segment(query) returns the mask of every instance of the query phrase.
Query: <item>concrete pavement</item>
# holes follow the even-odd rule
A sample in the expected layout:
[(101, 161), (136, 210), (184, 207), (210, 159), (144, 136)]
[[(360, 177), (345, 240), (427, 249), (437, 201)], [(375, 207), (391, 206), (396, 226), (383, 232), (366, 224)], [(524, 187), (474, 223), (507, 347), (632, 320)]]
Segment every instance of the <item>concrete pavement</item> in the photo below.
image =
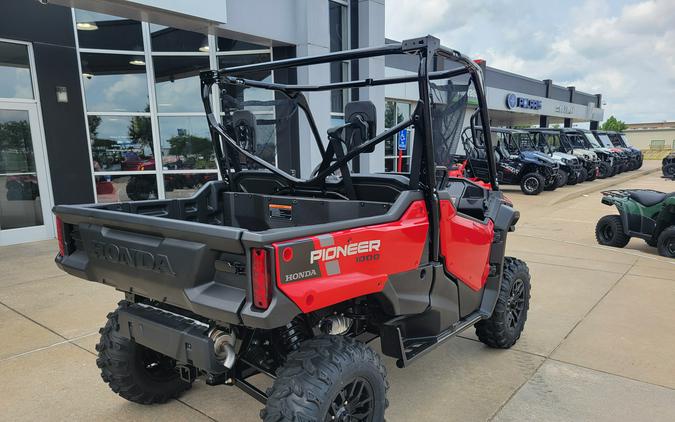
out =
[[(624, 250), (597, 246), (592, 232), (597, 218), (617, 211), (600, 203), (600, 193), (587, 190), (595, 181), (529, 198), (508, 187), (508, 194), (523, 215), (515, 233), (509, 234), (508, 253), (526, 260), (532, 272), (532, 301), (525, 332), (516, 347), (505, 351), (485, 348), (470, 330), (443, 345), (405, 370), (397, 369), (392, 359), (386, 360), (391, 384), (388, 421), (573, 420), (675, 420), (675, 316), (675, 261), (660, 257), (641, 240), (632, 240)], [(257, 421), (260, 404), (235, 388), (206, 386), (201, 380), (182, 398), (160, 406), (143, 406), (129, 403), (112, 393), (100, 378), (93, 348), (98, 338), (97, 331), (122, 295), (107, 287), (75, 279), (59, 271), (53, 264), (56, 243), (51, 241), (0, 248), (0, 415), (0, 420), (179, 420)], [(613, 178), (618, 187), (675, 190), (675, 183), (661, 179), (657, 173), (637, 175), (630, 173)], [(586, 193), (575, 198), (571, 192), (582, 187)], [(658, 163), (646, 162), (648, 170)]]

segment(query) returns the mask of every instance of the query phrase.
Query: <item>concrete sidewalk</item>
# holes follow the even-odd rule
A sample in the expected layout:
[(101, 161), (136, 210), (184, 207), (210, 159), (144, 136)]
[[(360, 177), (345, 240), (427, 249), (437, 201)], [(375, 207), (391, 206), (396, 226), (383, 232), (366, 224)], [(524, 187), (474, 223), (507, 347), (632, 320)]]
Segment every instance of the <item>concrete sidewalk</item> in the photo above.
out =
[[(507, 193), (523, 215), (515, 233), (509, 234), (508, 253), (526, 260), (532, 273), (532, 301), (524, 335), (514, 348), (505, 351), (486, 348), (468, 331), (443, 345), (406, 370), (397, 369), (393, 360), (387, 359), (390, 383), (388, 421), (516, 421), (640, 420), (675, 421), (675, 261), (660, 257), (641, 240), (633, 240), (624, 250), (597, 246), (592, 228), (600, 217), (617, 211), (600, 203), (600, 192), (589, 192), (571, 199), (573, 189), (589, 188), (594, 182), (528, 197), (509, 187)], [(115, 308), (122, 295), (105, 286), (68, 277), (54, 266), (55, 242), (51, 241), (0, 248), (0, 375), (0, 420), (178, 420), (257, 421), (260, 404), (234, 387), (207, 387), (201, 380), (181, 398), (164, 405), (142, 407), (115, 396), (102, 381), (95, 363), (94, 347), (107, 313)], [(630, 174), (617, 176), (618, 187), (675, 191), (675, 182), (659, 179), (660, 173)], [(658, 163), (645, 162), (649, 170)]]

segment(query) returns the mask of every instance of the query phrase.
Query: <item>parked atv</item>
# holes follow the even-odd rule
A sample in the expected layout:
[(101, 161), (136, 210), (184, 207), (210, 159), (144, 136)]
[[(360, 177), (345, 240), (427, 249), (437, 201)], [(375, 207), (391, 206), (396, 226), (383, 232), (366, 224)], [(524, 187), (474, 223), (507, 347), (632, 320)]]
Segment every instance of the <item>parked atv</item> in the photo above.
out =
[[(481, 67), (458, 52), (441, 47), (438, 39), (429, 36), (381, 46), (201, 72), (201, 93), (222, 180), (209, 181), (191, 198), (91, 205), (62, 205), (55, 207), (59, 245), (56, 264), (71, 275), (115, 288), (127, 294), (101, 331), (97, 363), (104, 381), (121, 397), (142, 404), (165, 403), (189, 389), (198, 376), (209, 385), (225, 384), (238, 387), (265, 405), (260, 415), (264, 421), (385, 421), (388, 385), (384, 362), (368, 343), (379, 337), (381, 351), (403, 368), (467, 328), (475, 327), (477, 338), (491, 348), (510, 348), (520, 338), (528, 314), (531, 276), (524, 261), (504, 256), (507, 238), (520, 216), (499, 189), (493, 155), (486, 156), (486, 178), (492, 189), (485, 189), (463, 178), (448, 178), (446, 166), (458, 141), (471, 88), (487, 152), (493, 150)], [(347, 103), (344, 123), (328, 130), (327, 141), (320, 136), (304, 92), (356, 89), (403, 83), (415, 84), (421, 94), (410, 116), (378, 134), (376, 127), (378, 112), (370, 100)], [(277, 133), (297, 131), (299, 114), (304, 112), (321, 158), (317, 171), (305, 178), (290, 174), (261, 158), (257, 128), (264, 118), (249, 111), (264, 106), (291, 111), (291, 117), (276, 120)], [(274, 71), (284, 75), (303, 67), (393, 55), (398, 54), (418, 61), (418, 73), (403, 77), (357, 80), (308, 86), (244, 78)], [(350, 165), (411, 126), (416, 127), (409, 174), (354, 174)], [(245, 89), (268, 90), (273, 101), (245, 101)], [(214, 84), (222, 94), (224, 118), (212, 110)], [(267, 376), (269, 389), (260, 387)]]
[(662, 161), (662, 173), (665, 178), (669, 178), (675, 180), (675, 152), (671, 152), (668, 156), (664, 157)]
[(601, 218), (597, 223), (595, 232), (598, 243), (602, 245), (617, 247), (623, 247), (627, 245), (631, 237), (643, 238), (650, 246), (656, 246), (660, 255), (668, 257), (675, 257), (675, 192), (665, 193), (652, 190), (611, 190), (602, 192), (603, 196), (602, 200), (603, 204), (616, 206), (620, 215), (608, 215)]
[(614, 145), (610, 139), (607, 131), (594, 130), (592, 133), (600, 145), (608, 149), (616, 154), (616, 158), (614, 164), (615, 174), (621, 173), (630, 169), (631, 165), (630, 163), (632, 151), (627, 148), (617, 147)]
[[(552, 159), (528, 146), (529, 135), (521, 150), (520, 131), (509, 129), (493, 128), (490, 133), (495, 143), (494, 156), (497, 163), (497, 174), (499, 183), (509, 185), (520, 185), (521, 191), (527, 195), (539, 195), (544, 189), (555, 190), (561, 181), (558, 175), (558, 164)], [(476, 137), (473, 137), (471, 127), (466, 127), (462, 134), (462, 140), (468, 159), (468, 169), (470, 176), (481, 178), (477, 169), (487, 166), (485, 143), (482, 130), (476, 129)]]
[(558, 163), (559, 167), (559, 178), (565, 181), (566, 185), (575, 185), (580, 182), (581, 176), (584, 169), (583, 165), (580, 160), (576, 156), (555, 150), (550, 145), (555, 144), (555, 140), (550, 140), (551, 144), (546, 139), (550, 137), (556, 138), (558, 135), (554, 133), (540, 132), (535, 133), (530, 133), (531, 142), (534, 148), (543, 153), (548, 155)]
[(602, 146), (597, 140), (590, 130), (577, 128), (566, 128), (561, 130), (571, 145), (575, 148), (590, 150), (596, 154), (600, 161), (598, 167), (597, 177), (603, 179), (614, 176), (615, 172), (614, 161), (618, 155), (609, 149)]

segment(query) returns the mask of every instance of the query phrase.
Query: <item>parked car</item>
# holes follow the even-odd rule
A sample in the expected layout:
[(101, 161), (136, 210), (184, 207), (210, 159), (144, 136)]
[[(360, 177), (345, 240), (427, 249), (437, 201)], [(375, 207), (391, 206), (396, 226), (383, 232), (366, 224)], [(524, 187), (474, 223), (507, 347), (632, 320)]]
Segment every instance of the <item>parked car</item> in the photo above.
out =
[(615, 165), (615, 160), (618, 159), (618, 154), (600, 144), (590, 130), (578, 128), (566, 128), (561, 130), (574, 148), (588, 149), (594, 152), (598, 157), (600, 161), (598, 168), (598, 178), (603, 179), (609, 177), (614, 176), (616, 168)]
[(590, 150), (582, 148), (575, 148), (572, 144), (559, 129), (543, 128), (532, 128), (527, 130), (533, 134), (542, 134), (553, 150), (573, 155), (577, 157), (581, 161), (583, 168), (579, 177), (579, 182), (594, 180), (597, 176), (599, 164), (600, 162), (596, 154)]
[(559, 164), (559, 172), (565, 180), (567, 185), (575, 185), (586, 180), (581, 178), (584, 167), (580, 159), (573, 155), (562, 152), (558, 149), (554, 149), (551, 145), (556, 145), (556, 139), (548, 140), (549, 137), (557, 137), (557, 133), (551, 133), (543, 132), (528, 132), (530, 136), (533, 147), (541, 152), (550, 156)]

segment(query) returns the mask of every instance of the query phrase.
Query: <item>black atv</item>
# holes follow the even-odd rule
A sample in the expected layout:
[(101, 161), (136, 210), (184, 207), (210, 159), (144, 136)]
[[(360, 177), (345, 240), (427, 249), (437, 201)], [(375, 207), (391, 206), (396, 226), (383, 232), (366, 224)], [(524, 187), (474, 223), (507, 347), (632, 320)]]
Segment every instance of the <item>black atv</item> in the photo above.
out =
[(668, 156), (664, 157), (662, 161), (662, 172), (664, 177), (675, 180), (675, 152), (671, 152)]
[[(498, 180), (499, 184), (514, 185), (520, 185), (522, 192), (527, 195), (538, 195), (544, 190), (554, 190), (559, 186), (560, 180), (558, 174), (559, 166), (552, 158), (535, 150), (529, 146), (529, 137), (527, 133), (511, 129), (491, 128), (491, 134), (495, 143), (494, 155), (496, 160)], [(479, 173), (476, 169), (485, 167), (487, 162), (483, 137), (480, 129), (476, 130), (476, 137), (472, 136), (470, 128), (468, 127), (462, 132), (462, 140), (468, 160), (468, 165), (467, 169), (471, 177), (481, 178)], [(522, 134), (526, 136), (525, 140), (521, 142)]]

